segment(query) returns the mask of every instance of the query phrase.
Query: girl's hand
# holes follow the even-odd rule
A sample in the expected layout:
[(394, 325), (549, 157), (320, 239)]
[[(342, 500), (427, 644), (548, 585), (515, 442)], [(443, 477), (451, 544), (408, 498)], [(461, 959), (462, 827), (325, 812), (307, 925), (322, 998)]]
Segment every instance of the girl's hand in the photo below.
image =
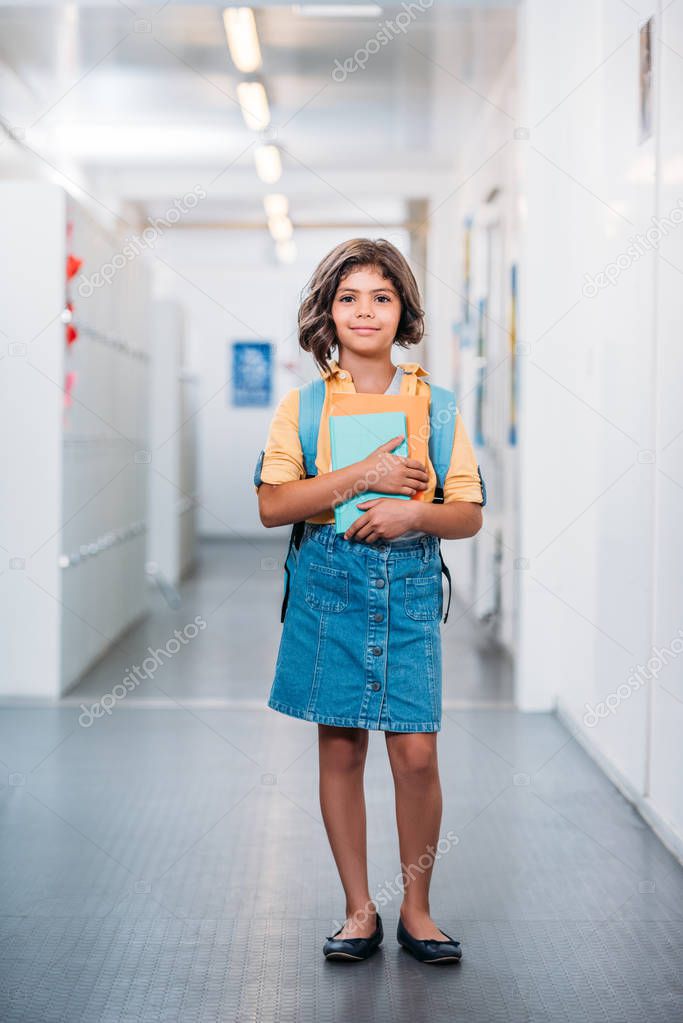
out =
[(418, 502), (377, 498), (355, 505), (366, 513), (357, 518), (344, 534), (344, 539), (368, 542), (373, 542), (380, 539), (392, 540), (411, 529), (417, 528), (417, 518), (422, 504)]
[(392, 450), (403, 440), (404, 435), (398, 435), (387, 442), (381, 445), (359, 463), (362, 468), (363, 478), (368, 485), (368, 490), (391, 494), (406, 494), (412, 497), (416, 492), (427, 488), (429, 476), (424, 464), (415, 459), (400, 455), (393, 454)]

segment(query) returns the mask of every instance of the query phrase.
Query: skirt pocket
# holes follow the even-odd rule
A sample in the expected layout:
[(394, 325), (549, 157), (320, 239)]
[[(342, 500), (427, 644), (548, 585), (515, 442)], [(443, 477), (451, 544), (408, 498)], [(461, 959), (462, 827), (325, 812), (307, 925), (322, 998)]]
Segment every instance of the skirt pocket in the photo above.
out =
[(404, 608), (407, 616), (417, 621), (429, 621), (440, 617), (442, 598), (442, 587), (440, 575), (431, 575), (427, 576), (420, 576), (406, 577), (405, 584)]
[(343, 611), (349, 604), (349, 574), (347, 570), (333, 568), (319, 563), (311, 562), (308, 566), (306, 579), (305, 602), (316, 611), (337, 613)]

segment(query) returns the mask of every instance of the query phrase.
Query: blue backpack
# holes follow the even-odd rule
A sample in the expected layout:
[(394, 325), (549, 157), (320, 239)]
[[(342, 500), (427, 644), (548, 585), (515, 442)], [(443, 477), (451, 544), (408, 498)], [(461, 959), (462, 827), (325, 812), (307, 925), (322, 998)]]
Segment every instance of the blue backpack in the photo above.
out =
[[(430, 384), (430, 420), (429, 457), (436, 473), (437, 481), (433, 503), (443, 503), (443, 489), (451, 458), (456, 418), (452, 413), (455, 408), (455, 392), (443, 387)], [(319, 427), (325, 396), (325, 379), (319, 378), (299, 388), (299, 435), (307, 478), (317, 476), (316, 460)], [(305, 525), (305, 521), (293, 523), (285, 564), (285, 583), (280, 622), (284, 622), (292, 580), (297, 566), (299, 549)], [(447, 621), (451, 598), (451, 576), (442, 554), (439, 539), (439, 552), (442, 572), (447, 578), (449, 589), (448, 602), (443, 622)], [(254, 475), (254, 484), (258, 486), (265, 451), (260, 452)], [(485, 505), (486, 501), (483, 480), (479, 473)], [(446, 413), (442, 423), (440, 416), (441, 412)]]

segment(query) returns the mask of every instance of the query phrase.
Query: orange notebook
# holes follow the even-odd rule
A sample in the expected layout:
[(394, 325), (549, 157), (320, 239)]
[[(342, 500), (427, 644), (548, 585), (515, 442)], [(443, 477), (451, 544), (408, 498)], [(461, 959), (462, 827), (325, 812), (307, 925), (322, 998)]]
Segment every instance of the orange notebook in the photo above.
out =
[[(429, 395), (411, 395), (399, 394), (395, 395), (338, 392), (330, 394), (330, 416), (396, 411), (401, 411), (406, 414), (409, 457), (418, 460), (427, 467), (428, 460), (429, 422)], [(423, 501), (425, 491), (418, 491), (411, 499)]]

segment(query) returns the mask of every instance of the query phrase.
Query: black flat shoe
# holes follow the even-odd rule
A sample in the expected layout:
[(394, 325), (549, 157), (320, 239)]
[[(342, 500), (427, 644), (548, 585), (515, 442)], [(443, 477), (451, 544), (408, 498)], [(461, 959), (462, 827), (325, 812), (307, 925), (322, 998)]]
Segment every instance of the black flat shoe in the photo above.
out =
[(442, 941), (431, 939), (416, 939), (408, 932), (399, 914), (399, 920), (397, 930), (397, 941), (420, 961), (429, 963), (448, 962), (459, 962), (462, 956), (461, 943), (447, 935), (448, 941)]
[(328, 936), (323, 948), (323, 953), (327, 959), (361, 960), (369, 958), (377, 950), (383, 939), (383, 928), (380, 914), (376, 913), (377, 921), (376, 928), (372, 935), (366, 938), (337, 939), (335, 935), (340, 933), (344, 925), (332, 936)]

